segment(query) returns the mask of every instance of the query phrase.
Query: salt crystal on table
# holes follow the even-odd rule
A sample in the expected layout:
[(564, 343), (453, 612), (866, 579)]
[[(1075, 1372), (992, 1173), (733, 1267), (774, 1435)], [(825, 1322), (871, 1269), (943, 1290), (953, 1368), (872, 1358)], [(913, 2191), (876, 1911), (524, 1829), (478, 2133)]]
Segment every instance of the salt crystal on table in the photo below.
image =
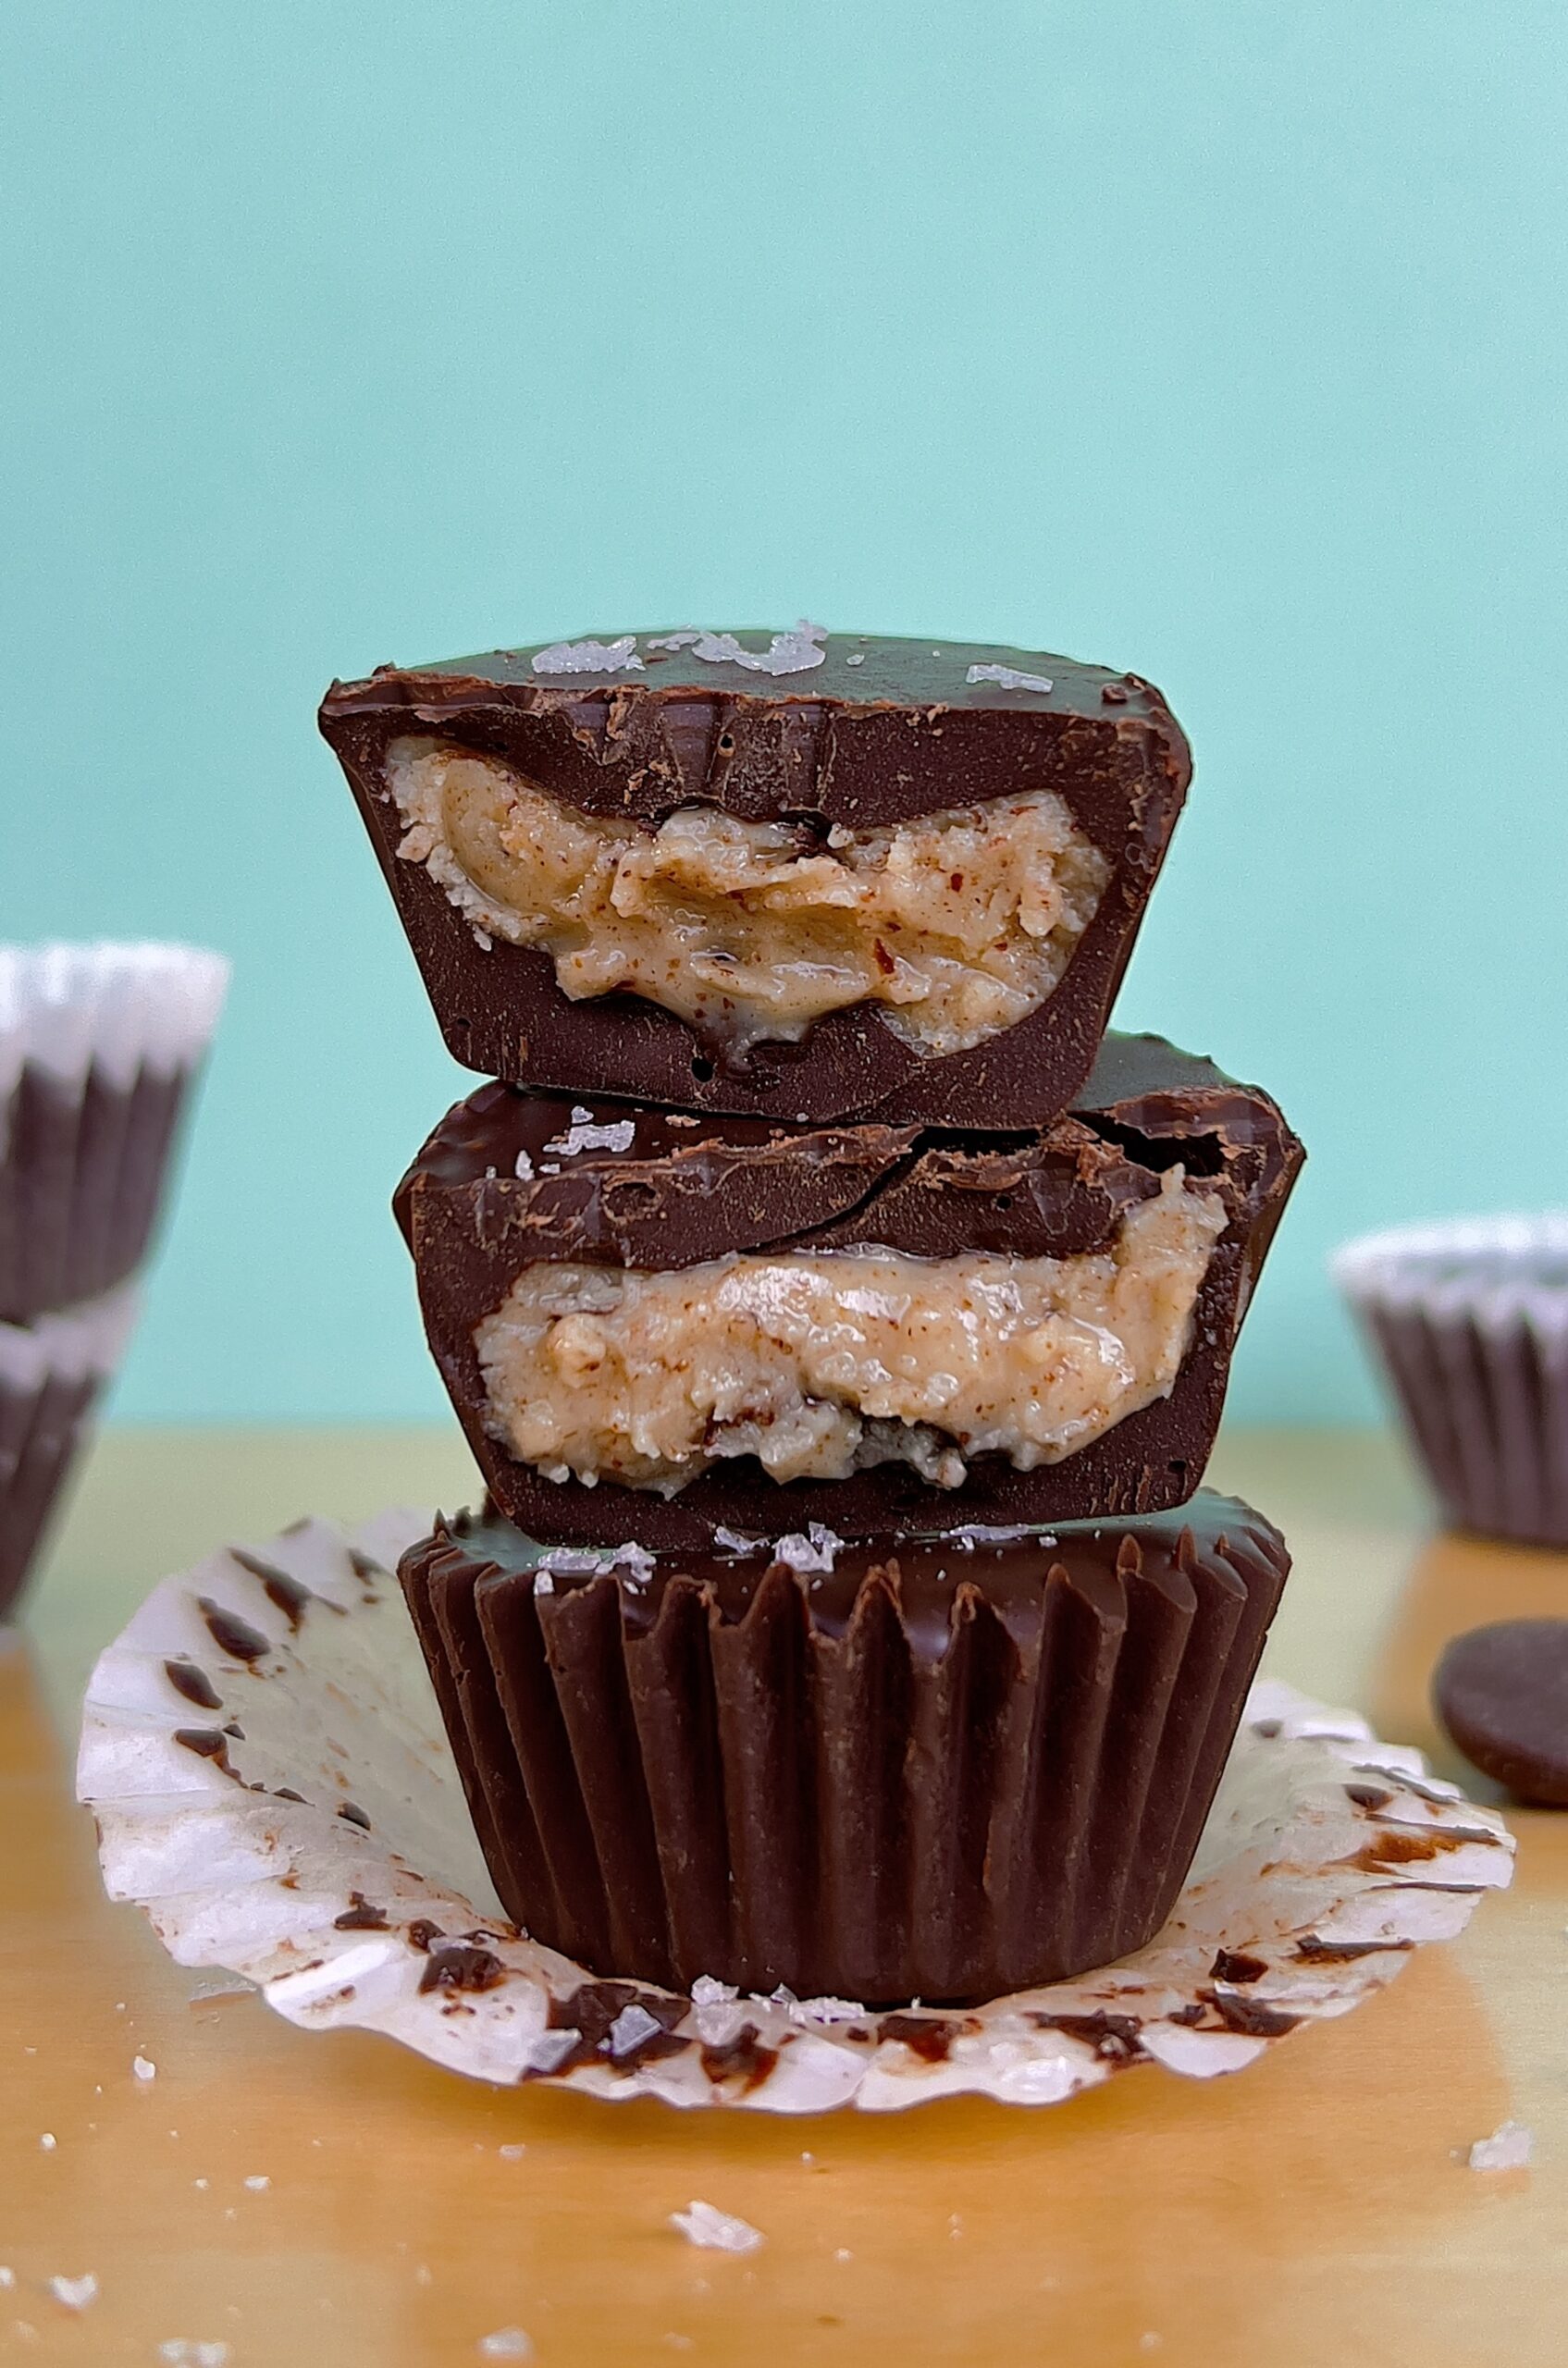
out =
[(1504, 2121), (1490, 2137), (1475, 2141), (1469, 2148), (1467, 2157), (1468, 2167), (1483, 2171), (1502, 2171), (1525, 2168), (1530, 2164), (1533, 2149), (1533, 2131), (1526, 2126), (1511, 2119)]
[(521, 2160), (525, 2154), (526, 2150), (525, 2145), (521, 2142), (512, 2144), (503, 2144), (498, 2149), (501, 2159), (511, 2161)]
[(74, 2312), (82, 2312), (96, 2300), (99, 2291), (98, 2280), (94, 2275), (89, 2273), (76, 2278), (55, 2275), (48, 2281), (50, 2291), (62, 2305)]
[(41, 2135), (39, 2142), (42, 2149), (46, 2152), (52, 2152), (56, 2150), (57, 2141), (54, 2134), (46, 2131)]
[(245, 2177), (243, 2183), (247, 2189), (258, 2192), (267, 2190), (271, 2185), (270, 2176), (265, 2175), (250, 2175)]
[(156, 2066), (154, 2062), (138, 2054), (133, 2057), (131, 2069), (135, 2078), (142, 2082), (150, 2082), (156, 2078)]
[(496, 2330), (481, 2338), (477, 2347), (480, 2356), (488, 2359), (513, 2361), (527, 2361), (533, 2357), (532, 2343), (525, 2332), (519, 2326), (510, 2326)]
[(15, 2272), (7, 2266), (0, 2265), (0, 2290), (7, 2290), (14, 2288), (16, 2284)]
[(229, 2348), (225, 2341), (177, 2337), (165, 2340), (159, 2347), (159, 2358), (172, 2368), (224, 2368), (229, 2357)]
[(739, 2217), (722, 2213), (708, 2202), (694, 2199), (686, 2212), (669, 2214), (669, 2224), (696, 2246), (743, 2254), (758, 2250), (765, 2240), (762, 2233)]

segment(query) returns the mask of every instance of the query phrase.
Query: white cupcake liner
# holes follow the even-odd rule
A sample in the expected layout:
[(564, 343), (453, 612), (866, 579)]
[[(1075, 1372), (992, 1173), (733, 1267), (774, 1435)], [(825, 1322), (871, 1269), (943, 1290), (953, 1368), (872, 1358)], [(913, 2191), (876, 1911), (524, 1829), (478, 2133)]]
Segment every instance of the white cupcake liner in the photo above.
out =
[(1568, 1212), (1460, 1220), (1392, 1229), (1353, 1240), (1334, 1254), (1333, 1277), (1358, 1315), (1388, 1376), (1432, 1486), (1448, 1517), (1463, 1527), (1519, 1541), (1568, 1546)]
[(1457, 1934), (1485, 1893), (1511, 1881), (1512, 1843), (1500, 1819), (1428, 1776), (1418, 1752), (1379, 1743), (1361, 1719), (1260, 1682), (1176, 1913), (1152, 1945), (1104, 1971), (969, 2010), (876, 2013), (847, 2001), (742, 1997), (704, 1980), (685, 1994), (599, 1979), (520, 1935), (499, 1916), (393, 1569), (431, 1516), (395, 1511), (350, 1532), (308, 1520), (254, 1550), (228, 1549), (157, 1588), (96, 1665), (85, 1703), (77, 1792), (95, 1811), (109, 1895), (141, 1904), (178, 1963), (224, 1967), (259, 1984), (266, 2003), (304, 2029), (375, 2029), (455, 2071), (499, 2083), (541, 2079), (615, 2101), (650, 2094), (680, 2107), (892, 2110), (962, 2091), (1027, 2105), (1056, 2103), (1135, 2064), (1201, 2078), (1243, 2068), (1298, 2026), (1340, 2016), (1394, 1976), (1414, 1946)]
[(33, 949), (0, 948), (0, 1320), (23, 1323), (97, 1297), (132, 1274), (146, 1253), (192, 1070), (204, 1052), (224, 998), (229, 965), (216, 955), (176, 945), (56, 945)]
[(137, 1294), (131, 1287), (123, 1287), (98, 1301), (26, 1326), (0, 1324), (0, 1621), (19, 1597), (86, 1432), (92, 1410), (106, 1380), (117, 1367), (137, 1313)]
[(24, 1067), (35, 1066), (61, 1081), (80, 1081), (95, 1067), (111, 1082), (125, 1088), (143, 1067), (163, 1073), (191, 1066), (201, 1056), (214, 1030), (228, 985), (230, 964), (219, 954), (179, 944), (102, 942), (80, 944), (55, 943), (33, 947), (0, 946), (0, 1097), (9, 1093)]

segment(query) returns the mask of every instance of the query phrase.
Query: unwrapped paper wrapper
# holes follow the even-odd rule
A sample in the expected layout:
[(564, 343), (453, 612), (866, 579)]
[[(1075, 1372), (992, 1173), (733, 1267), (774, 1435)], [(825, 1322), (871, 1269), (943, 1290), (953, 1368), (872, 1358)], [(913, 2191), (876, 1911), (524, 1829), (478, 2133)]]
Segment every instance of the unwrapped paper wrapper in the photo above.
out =
[(229, 1548), (157, 1588), (96, 1665), (86, 1699), (77, 1791), (96, 1815), (108, 1893), (142, 1905), (178, 1963), (227, 1968), (258, 1984), (267, 2003), (302, 2029), (376, 2029), (456, 2071), (496, 2083), (545, 2080), (613, 2100), (653, 2094), (676, 2106), (891, 2110), (964, 2091), (1020, 2104), (1053, 2104), (1139, 2064), (1200, 2078), (1241, 2069), (1302, 2024), (1340, 2016), (1393, 1977), (1414, 1946), (1457, 1934), (1485, 1893), (1511, 1881), (1512, 1843), (1500, 1817), (1428, 1775), (1417, 1751), (1379, 1743), (1362, 1720), (1260, 1681), (1174, 1916), (1149, 1947), (1101, 1971), (966, 2010), (869, 2011), (850, 2000), (743, 1996), (704, 1979), (688, 1993), (595, 1977), (516, 1932), (497, 1910), (425, 1669), (393, 1573), (401, 1551), (432, 1527), (428, 1512), (397, 1511), (347, 1532), (313, 1519), (254, 1548)]

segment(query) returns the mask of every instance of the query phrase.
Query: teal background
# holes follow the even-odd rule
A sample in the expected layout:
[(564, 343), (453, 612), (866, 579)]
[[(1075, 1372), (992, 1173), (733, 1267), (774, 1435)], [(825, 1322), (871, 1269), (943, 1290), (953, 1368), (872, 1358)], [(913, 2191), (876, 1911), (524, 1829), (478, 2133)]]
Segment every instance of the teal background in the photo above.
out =
[(330, 675), (595, 627), (789, 622), (1020, 642), (1145, 672), (1164, 686), (1195, 743), (1198, 780), (1120, 1008), (1276, 1090), (1314, 1153), (1239, 1359), (1236, 1409), (1252, 1418), (1357, 1419), (1376, 1401), (1322, 1268), (1337, 1238), (1403, 1215), (1563, 1200), (1564, 890), (1565, 15), (1559, 0), (1087, 5), (452, 6), (37, 0), (8, 13), (1, 88), (5, 675), (7, 699), (0, 933), (184, 933), (231, 951), (238, 971), (167, 1251), (117, 1403), (136, 1417), (406, 1417), (439, 1409), (386, 1200), (403, 1162), (463, 1082), (446, 1060), (360, 827), (312, 720)]

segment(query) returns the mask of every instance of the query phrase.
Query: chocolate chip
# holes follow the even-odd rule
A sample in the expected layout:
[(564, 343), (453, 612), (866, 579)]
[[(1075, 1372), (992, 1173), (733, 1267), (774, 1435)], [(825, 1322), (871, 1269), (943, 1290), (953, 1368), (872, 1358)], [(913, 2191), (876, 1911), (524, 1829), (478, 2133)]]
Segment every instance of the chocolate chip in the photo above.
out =
[(220, 1651), (232, 1659), (253, 1664), (269, 1651), (268, 1639), (238, 1616), (212, 1599), (204, 1597), (197, 1598), (206, 1625)]
[(197, 1665), (187, 1660), (166, 1659), (164, 1666), (166, 1674), (177, 1692), (194, 1706), (208, 1709), (216, 1709), (222, 1707), (221, 1698), (206, 1673)]

